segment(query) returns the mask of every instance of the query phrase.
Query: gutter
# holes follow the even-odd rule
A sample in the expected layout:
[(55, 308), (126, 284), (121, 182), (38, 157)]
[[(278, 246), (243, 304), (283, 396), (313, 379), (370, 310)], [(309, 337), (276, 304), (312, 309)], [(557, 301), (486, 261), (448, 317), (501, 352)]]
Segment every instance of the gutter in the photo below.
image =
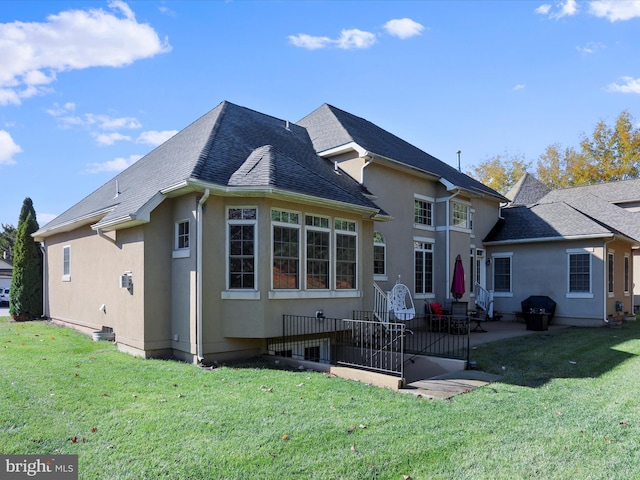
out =
[[(450, 230), (451, 214), (450, 210), (451, 200), (460, 194), (460, 190), (457, 191), (446, 199), (446, 264), (446, 285), (449, 285), (450, 273)], [(450, 292), (448, 286), (445, 298), (450, 298)]]
[(202, 313), (203, 309), (202, 300), (202, 293), (203, 289), (202, 274), (203, 267), (202, 254), (203, 250), (202, 245), (203, 206), (210, 194), (208, 187), (198, 202), (196, 223), (197, 225), (196, 264), (196, 279), (197, 283), (196, 288), (196, 341), (197, 359), (200, 363), (204, 358), (202, 348), (203, 337), (202, 332)]
[(46, 246), (44, 240), (39, 244), (43, 259), (42, 265), (43, 271), (43, 286), (42, 296), (43, 304), (43, 311), (42, 313), (44, 318), (49, 319), (49, 311), (47, 299), (48, 299), (48, 284), (47, 253)]

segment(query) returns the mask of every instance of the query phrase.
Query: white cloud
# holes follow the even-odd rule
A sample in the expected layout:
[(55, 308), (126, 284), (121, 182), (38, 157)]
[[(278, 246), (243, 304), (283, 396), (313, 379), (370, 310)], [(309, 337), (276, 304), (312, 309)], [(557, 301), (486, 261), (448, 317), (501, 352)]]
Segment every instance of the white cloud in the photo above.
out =
[(572, 16), (578, 14), (578, 5), (577, 0), (560, 0), (555, 2), (559, 9), (553, 9), (553, 6), (550, 4), (544, 4), (536, 8), (534, 11), (537, 14), (547, 15), (553, 19), (558, 19), (567, 16)]
[(158, 146), (179, 132), (176, 130), (166, 130), (164, 131), (146, 131), (141, 133), (136, 140), (136, 143), (146, 144), (154, 146)]
[(134, 14), (127, 4), (121, 1), (110, 1), (109, 6), (111, 13), (102, 9), (68, 10), (47, 17), (45, 22), (15, 22), (0, 24), (0, 43), (3, 52), (0, 58), (0, 105), (19, 104), (21, 100), (48, 91), (45, 87), (56, 81), (56, 73), (99, 66), (118, 67), (129, 65), (134, 61), (170, 51), (171, 47), (166, 39), (161, 40), (153, 28), (146, 24), (137, 22)]
[(606, 48), (607, 47), (603, 44), (598, 42), (589, 42), (584, 46), (580, 47), (580, 46), (576, 47), (576, 50), (581, 53), (586, 55), (587, 54), (592, 54), (600, 50), (602, 50)]
[(589, 13), (593, 14), (594, 16), (607, 18), (609, 21), (614, 22), (620, 20), (629, 20), (635, 18), (640, 17), (640, 0), (628, 0), (624, 1), (616, 0), (596, 0), (589, 3)]
[(518, 84), (513, 87), (514, 92), (515, 91), (517, 91), (522, 90), (526, 88), (526, 85), (522, 84)]
[(394, 19), (389, 21), (384, 25), (384, 29), (391, 35), (403, 39), (409, 38), (418, 35), (420, 35), (425, 28), (424, 26), (408, 18), (404, 18), (402, 19)]
[(640, 78), (636, 78), (625, 76), (620, 78), (618, 82), (610, 84), (607, 88), (607, 91), (613, 92), (626, 93), (631, 93), (640, 94)]
[(551, 8), (551, 5), (549, 4), (543, 4), (535, 9), (534, 12), (537, 14), (546, 15), (550, 12)]
[(330, 38), (326, 37), (312, 36), (305, 34), (299, 34), (297, 35), (293, 35), (288, 37), (290, 43), (297, 47), (304, 48), (311, 50), (319, 49), (324, 48), (332, 44), (333, 42)]
[(361, 49), (368, 48), (377, 42), (375, 34), (357, 29), (350, 29), (348, 30), (342, 30), (341, 34), (337, 42), (338, 47), (342, 49)]
[(112, 145), (118, 141), (131, 141), (131, 137), (118, 133), (115, 132), (111, 133), (106, 133), (98, 134), (94, 135), (97, 143), (104, 146), (108, 146)]
[(142, 155), (132, 155), (127, 158), (119, 157), (113, 160), (105, 162), (99, 163), (92, 163), (86, 165), (85, 173), (94, 174), (106, 172), (118, 172), (124, 170), (130, 166), (142, 157)]
[(0, 165), (12, 165), (16, 163), (13, 156), (23, 151), (20, 146), (16, 144), (8, 132), (4, 130), (0, 130)]

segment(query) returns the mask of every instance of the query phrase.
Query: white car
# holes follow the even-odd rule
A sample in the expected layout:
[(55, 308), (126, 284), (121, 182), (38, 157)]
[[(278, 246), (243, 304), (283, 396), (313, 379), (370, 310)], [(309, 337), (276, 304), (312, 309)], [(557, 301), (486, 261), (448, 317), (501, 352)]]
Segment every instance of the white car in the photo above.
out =
[(7, 303), (8, 305), (10, 296), (9, 298), (10, 289), (8, 288), (0, 288), (0, 304)]

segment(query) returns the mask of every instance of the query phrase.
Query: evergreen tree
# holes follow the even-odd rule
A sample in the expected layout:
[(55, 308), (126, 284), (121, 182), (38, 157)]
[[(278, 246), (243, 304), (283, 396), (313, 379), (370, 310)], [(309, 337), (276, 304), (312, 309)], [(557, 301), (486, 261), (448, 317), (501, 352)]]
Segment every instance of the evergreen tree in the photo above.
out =
[(31, 236), (39, 227), (31, 198), (26, 198), (23, 204), (18, 225), (14, 249), (14, 258), (10, 305), (10, 313), (13, 318), (20, 321), (32, 320), (41, 316), (43, 311), (42, 286), (42, 254), (39, 246)]

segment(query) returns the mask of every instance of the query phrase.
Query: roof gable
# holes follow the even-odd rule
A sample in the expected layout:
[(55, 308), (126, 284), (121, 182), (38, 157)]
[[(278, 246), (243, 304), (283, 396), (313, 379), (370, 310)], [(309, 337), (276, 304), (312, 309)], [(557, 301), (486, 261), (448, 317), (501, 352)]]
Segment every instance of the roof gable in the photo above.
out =
[(278, 187), (293, 194), (313, 196), (379, 212), (380, 208), (367, 198), (367, 190), (347, 175), (335, 175), (332, 163), (317, 156), (306, 129), (294, 124), (227, 102), (223, 102), (215, 108), (191, 124), (39, 230), (35, 236), (45, 235), (51, 231), (76, 228), (82, 224), (92, 224), (96, 229), (147, 221), (149, 213), (164, 197), (163, 192), (181, 185), (192, 184), (218, 186), (222, 189), (238, 187)]
[(515, 205), (529, 205), (537, 202), (552, 190), (532, 175), (526, 172), (511, 189), (505, 196)]
[(308, 129), (316, 151), (320, 153), (338, 147), (346, 145), (353, 142), (374, 155), (378, 155), (402, 164), (418, 169), (441, 178), (457, 187), (479, 194), (488, 195), (504, 201), (508, 200), (497, 192), (465, 174), (367, 120), (344, 111), (330, 105), (325, 104), (296, 123)]

